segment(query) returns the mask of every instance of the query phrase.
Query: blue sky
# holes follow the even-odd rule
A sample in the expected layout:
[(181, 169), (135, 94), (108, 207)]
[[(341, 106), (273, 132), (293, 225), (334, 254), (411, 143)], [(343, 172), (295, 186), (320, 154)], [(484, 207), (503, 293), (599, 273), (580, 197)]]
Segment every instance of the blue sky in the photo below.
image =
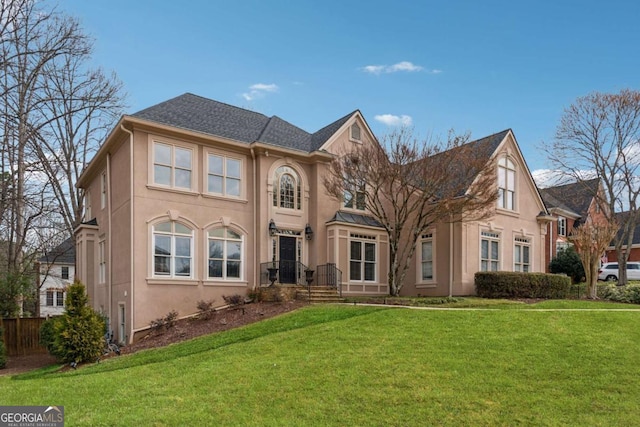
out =
[(357, 108), (361, 111), (378, 137), (392, 130), (393, 123), (410, 123), (421, 137), (445, 137), (449, 128), (459, 132), (470, 131), (474, 139), (512, 127), (531, 171), (548, 167), (539, 143), (551, 140), (563, 110), (578, 97), (593, 91), (616, 92), (624, 88), (640, 89), (640, 2), (632, 1), (403, 1), (256, 1), (64, 0), (59, 8), (80, 19), (84, 30), (95, 38), (94, 64), (116, 72), (127, 90), (131, 113), (187, 92), (279, 117), (312, 133)]

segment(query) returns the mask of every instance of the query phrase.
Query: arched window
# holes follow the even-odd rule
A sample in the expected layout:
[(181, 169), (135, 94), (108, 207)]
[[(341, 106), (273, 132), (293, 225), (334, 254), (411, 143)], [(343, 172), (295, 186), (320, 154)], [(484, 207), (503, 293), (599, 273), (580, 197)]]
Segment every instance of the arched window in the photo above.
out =
[(212, 229), (208, 233), (208, 276), (211, 279), (226, 280), (242, 280), (243, 244), (243, 236), (230, 228), (229, 227)]
[(273, 205), (277, 207), (300, 210), (302, 205), (301, 196), (301, 186), (300, 179), (297, 173), (293, 168), (286, 166), (282, 166), (277, 169), (275, 173), (273, 197)]
[(498, 207), (501, 208), (511, 210), (515, 210), (516, 200), (515, 182), (516, 172), (515, 165), (509, 158), (504, 157), (499, 160), (498, 167)]
[(187, 277), (191, 277), (193, 258), (192, 260), (193, 231), (186, 226), (175, 221), (168, 221), (157, 224), (153, 226), (153, 238), (154, 264), (153, 271), (155, 276), (174, 277), (182, 278)]

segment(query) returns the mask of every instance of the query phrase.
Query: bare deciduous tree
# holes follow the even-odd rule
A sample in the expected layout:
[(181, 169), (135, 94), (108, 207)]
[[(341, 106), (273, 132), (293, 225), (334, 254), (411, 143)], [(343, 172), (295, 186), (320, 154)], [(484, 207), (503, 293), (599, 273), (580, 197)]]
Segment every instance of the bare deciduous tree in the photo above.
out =
[(6, 248), (0, 272), (10, 277), (17, 277), (31, 272), (35, 258), (69, 236), (81, 219), (83, 208), (83, 195), (75, 186), (78, 177), (88, 160), (98, 147), (103, 135), (121, 113), (123, 106), (122, 87), (115, 77), (89, 68), (93, 40), (82, 31), (78, 21), (37, 0), (0, 0), (0, 164), (2, 175), (0, 186), (0, 240)]
[(627, 284), (626, 267), (629, 251), (622, 251), (623, 247), (631, 248), (633, 232), (640, 219), (640, 211), (638, 207), (638, 196), (640, 192), (640, 92), (626, 89), (614, 94), (595, 92), (577, 99), (570, 107), (566, 108), (557, 127), (555, 140), (544, 147), (555, 168), (566, 177), (579, 182), (597, 177), (603, 185), (604, 195), (594, 194), (598, 204), (611, 223), (616, 222), (616, 213), (624, 211), (629, 212), (618, 224), (621, 230), (613, 239), (620, 267), (620, 284)]
[(377, 142), (355, 146), (352, 150), (338, 154), (332, 163), (324, 180), (324, 184), (329, 194), (349, 205), (364, 209), (382, 225), (389, 237), (390, 267), (388, 281), (390, 293), (398, 296), (415, 251), (417, 241), (424, 232), (435, 223), (442, 222), (484, 219), (491, 215), (497, 198), (495, 166), (490, 160), (491, 153), (484, 147), (468, 142), (469, 135), (457, 136), (450, 132), (447, 144), (416, 140), (409, 129), (403, 128), (384, 137), (380, 146)]
[(593, 299), (597, 299), (597, 288), (598, 270), (602, 256), (608, 246), (614, 237), (618, 229), (617, 223), (601, 222), (595, 222), (589, 221), (584, 224), (574, 229), (571, 235), (571, 239), (582, 262), (585, 274), (587, 286), (587, 297)]

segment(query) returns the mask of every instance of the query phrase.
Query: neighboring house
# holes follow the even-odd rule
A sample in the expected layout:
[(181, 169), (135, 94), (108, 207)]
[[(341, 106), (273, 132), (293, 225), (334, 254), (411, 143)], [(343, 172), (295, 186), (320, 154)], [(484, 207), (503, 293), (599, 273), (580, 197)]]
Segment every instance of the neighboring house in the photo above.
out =
[(570, 239), (571, 231), (585, 222), (595, 220), (602, 221), (606, 218), (597, 202), (596, 194), (603, 192), (598, 178), (541, 189), (540, 193), (549, 212), (553, 218), (553, 222), (548, 224), (547, 238), (545, 243), (546, 261), (546, 271), (551, 260), (562, 250), (572, 246)]
[(63, 314), (64, 308), (64, 302), (66, 295), (66, 289), (69, 284), (73, 283), (75, 275), (75, 247), (72, 239), (68, 239), (56, 247), (49, 253), (38, 259), (37, 268), (37, 274), (36, 282), (39, 287), (39, 313), (40, 317), (54, 316)]
[[(632, 239), (632, 243), (631, 248), (629, 254), (628, 261), (640, 261), (640, 223), (635, 227)], [(607, 249), (606, 254), (606, 261), (613, 262), (618, 261), (617, 254), (613, 241)], [(623, 212), (618, 212), (615, 216), (619, 224), (623, 224), (625, 222), (628, 211)], [(627, 249), (627, 245), (623, 245), (622, 248), (623, 254)], [(618, 230), (618, 239), (623, 231), (622, 230)]]
[[(86, 221), (76, 229), (77, 277), (86, 285), (93, 306), (110, 317), (117, 340), (129, 343), (154, 320), (176, 309), (181, 316), (195, 313), (200, 300), (215, 300), (215, 305), (224, 305), (223, 295), (245, 294), (256, 286), (268, 284), (268, 266), (277, 266), (279, 284), (303, 284), (307, 268), (315, 271), (314, 284), (338, 284), (344, 295), (388, 295), (389, 239), (381, 226), (368, 213), (356, 189), (346, 189), (344, 203), (328, 197), (322, 181), (333, 156), (355, 145), (378, 143), (358, 109), (311, 134), (275, 116), (268, 116), (190, 94), (185, 94), (120, 119), (77, 183), (86, 193)], [(494, 217), (487, 221), (437, 225), (423, 236), (402, 292), (408, 295), (465, 295), (474, 293), (474, 273), (480, 270), (545, 271), (544, 239), (549, 218), (511, 129), (474, 142), (492, 148), (487, 161), (495, 162), (501, 195)]]

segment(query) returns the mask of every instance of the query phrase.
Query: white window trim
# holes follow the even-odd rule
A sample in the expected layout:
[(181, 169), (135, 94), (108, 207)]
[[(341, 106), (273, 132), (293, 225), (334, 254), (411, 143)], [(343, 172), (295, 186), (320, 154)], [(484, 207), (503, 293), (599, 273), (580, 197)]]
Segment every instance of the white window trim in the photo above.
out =
[[(203, 160), (204, 161), (203, 186), (203, 195), (207, 197), (246, 201), (246, 175), (245, 171), (246, 163), (246, 157), (244, 156), (211, 150), (206, 150)], [(209, 192), (208, 184), (209, 170), (209, 156), (215, 156), (222, 157), (224, 166), (223, 185), (226, 185), (226, 159), (236, 160), (240, 162), (240, 195), (228, 195), (226, 192), (222, 193)]]
[[(290, 164), (283, 164), (277, 166), (274, 170), (272, 175), (273, 179), (273, 193), (270, 201), (269, 202), (275, 210), (285, 213), (300, 213), (305, 210), (306, 190), (302, 176), (299, 170)], [(294, 183), (294, 207), (290, 208), (281, 206), (280, 189), (280, 179), (282, 174), (287, 174), (293, 177)], [(287, 171), (281, 173), (277, 172), (282, 168), (288, 168), (295, 173), (293, 175)], [(276, 200), (276, 204), (274, 205), (274, 200)]]
[[(349, 283), (377, 283), (379, 275), (379, 254), (380, 246), (376, 236), (357, 233), (349, 233), (348, 246), (349, 250), (348, 255), (349, 269), (348, 273)], [(361, 268), (361, 280), (355, 280), (351, 279), (351, 242), (355, 241), (362, 243), (362, 259), (360, 260)], [(365, 263), (366, 265), (365, 256), (365, 243), (373, 243), (375, 246), (375, 261), (374, 276), (373, 280), (365, 280)]]
[[(211, 227), (205, 230), (205, 269), (206, 270), (204, 276), (206, 281), (211, 282), (215, 282), (234, 283), (234, 284), (246, 282), (245, 278), (246, 262), (246, 258), (245, 254), (246, 250), (246, 239), (245, 233), (238, 229), (228, 226), (217, 226), (215, 227)], [(215, 277), (209, 276), (209, 242), (210, 238), (208, 232), (217, 229), (229, 229), (240, 235), (241, 250), (240, 259), (240, 278), (229, 278), (224, 275), (221, 277)], [(226, 253), (223, 259), (223, 264), (227, 262)], [(216, 238), (225, 242), (228, 240), (228, 239), (226, 238)], [(238, 241), (234, 239), (229, 239), (231, 241)], [(223, 265), (223, 271), (227, 270)]]
[[(362, 135), (363, 129), (361, 125), (356, 122), (353, 122), (348, 128), (348, 133), (349, 139), (352, 143), (353, 142), (362, 144)], [(352, 130), (354, 126), (357, 126), (360, 134), (358, 138), (353, 137), (353, 135)]]
[[(513, 267), (513, 271), (518, 272), (525, 272), (523, 268), (526, 264), (528, 268), (526, 272), (533, 272), (533, 253), (532, 238), (518, 236), (514, 238)], [(521, 254), (521, 262), (516, 264), (516, 247), (524, 248), (525, 246), (529, 248), (529, 263), (524, 263), (523, 259), (522, 261), (523, 251)], [(519, 271), (516, 267), (518, 264), (522, 267)]]
[[(435, 287), (436, 281), (436, 258), (437, 254), (436, 249), (436, 230), (431, 230), (421, 235), (417, 242), (417, 249), (415, 257), (416, 259), (416, 270), (417, 286), (418, 288)], [(422, 275), (422, 242), (431, 241), (432, 245), (432, 257), (431, 261), (432, 265), (432, 279), (424, 279)]]
[[(518, 208), (518, 193), (517, 189), (518, 177), (518, 164), (509, 156), (503, 156), (498, 161), (498, 190), (504, 189), (507, 194), (506, 198), (502, 198), (499, 196), (497, 203), (498, 209), (509, 212), (517, 212)], [(513, 205), (510, 209), (507, 202), (508, 198), (509, 186), (508, 171), (513, 171)], [(505, 187), (500, 187), (500, 176), (501, 170), (505, 170)], [(508, 205), (502, 206), (503, 201)]]
[[(494, 271), (490, 268), (491, 258), (488, 258), (487, 261), (489, 262), (487, 270), (482, 270), (482, 240), (494, 241), (498, 241), (498, 250), (497, 269), (496, 271), (502, 271), (502, 262), (503, 258), (502, 247), (502, 233), (498, 231), (481, 230), (480, 234), (479, 245), (479, 271)], [(491, 256), (491, 248), (489, 243), (489, 251), (488, 255)]]
[(560, 216), (558, 218), (558, 227), (557, 232), (558, 230), (558, 236), (561, 236), (566, 237), (567, 233), (567, 221), (566, 217)]
[[(174, 283), (177, 281), (194, 281), (195, 277), (197, 255), (195, 251), (196, 228), (190, 223), (178, 220), (172, 220), (169, 218), (164, 218), (151, 223), (149, 228), (150, 246), (150, 276), (149, 274), (150, 283)], [(171, 257), (170, 274), (156, 274), (155, 269), (155, 226), (166, 222), (172, 223), (172, 231), (173, 229), (173, 224), (178, 223), (190, 229), (191, 231), (190, 251), (191, 267), (189, 276), (175, 275), (175, 236), (186, 237), (186, 234), (176, 234), (173, 230), (171, 233), (161, 232), (157, 234), (171, 236)]]
[[(148, 188), (159, 189), (181, 193), (197, 193), (198, 173), (198, 167), (196, 167), (198, 154), (198, 149), (197, 145), (155, 135), (150, 135), (148, 141)], [(174, 159), (175, 147), (191, 151), (191, 180), (189, 188), (181, 187), (174, 186), (175, 177), (174, 176), (175, 164), (171, 164), (173, 182), (168, 185), (159, 184), (155, 182), (155, 143), (170, 146), (172, 151), (172, 159)]]

